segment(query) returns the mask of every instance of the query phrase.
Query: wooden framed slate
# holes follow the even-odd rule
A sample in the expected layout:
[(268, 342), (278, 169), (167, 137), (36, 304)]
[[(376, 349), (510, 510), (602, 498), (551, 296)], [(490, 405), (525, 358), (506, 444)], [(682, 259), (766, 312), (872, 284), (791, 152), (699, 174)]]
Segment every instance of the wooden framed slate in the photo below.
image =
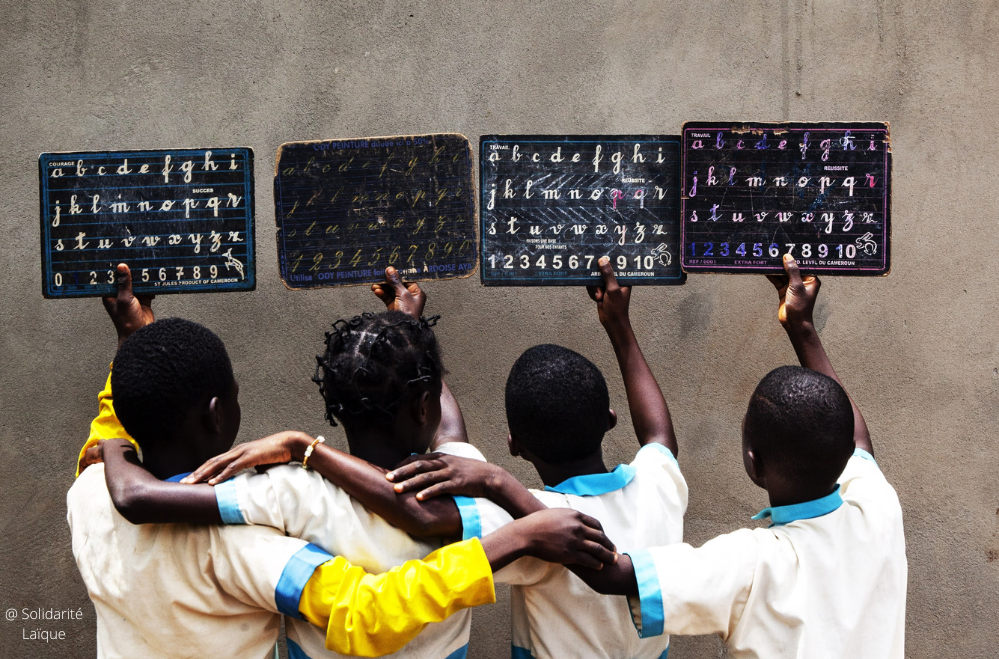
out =
[(418, 135), (284, 143), (278, 151), (274, 183), (280, 276), (289, 289), (304, 289), (384, 281), (384, 267), (394, 265), (408, 282), (471, 276), (477, 263), (471, 154), (467, 138), (459, 134)]
[(686, 280), (679, 261), (679, 139), (674, 136), (541, 136), (505, 135), (480, 137), (480, 188), (481, 282), (488, 286), (532, 286), (587, 285), (600, 282), (597, 260), (607, 254), (621, 282), (625, 284), (681, 284)]
[(127, 263), (132, 271), (134, 292), (150, 294), (243, 291), (255, 289), (255, 260), (253, 190), (253, 151), (249, 148), (221, 148), (199, 149), (42, 153), (39, 157), (42, 283), (44, 297), (57, 298), (113, 295), (116, 291), (115, 270), (118, 263)]
[(890, 271), (891, 151), (889, 124), (872, 122), (776, 123), (686, 122), (683, 127), (682, 264), (686, 272), (782, 273), (782, 255), (791, 252), (805, 273), (883, 276)]

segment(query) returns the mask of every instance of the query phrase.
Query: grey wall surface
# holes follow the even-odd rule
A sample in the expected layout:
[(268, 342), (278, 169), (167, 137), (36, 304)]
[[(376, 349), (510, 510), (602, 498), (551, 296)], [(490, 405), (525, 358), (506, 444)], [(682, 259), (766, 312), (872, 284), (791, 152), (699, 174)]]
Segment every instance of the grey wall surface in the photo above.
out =
[[(279, 281), (273, 233), (272, 158), (283, 141), (453, 131), (476, 138), (485, 133), (672, 133), (686, 120), (890, 120), (894, 157), (893, 270), (887, 278), (827, 278), (818, 307), (819, 330), (845, 384), (868, 418), (880, 465), (898, 491), (904, 509), (909, 561), (907, 657), (995, 657), (999, 623), (999, 491), (995, 423), (999, 392), (999, 343), (993, 319), (999, 295), (997, 197), (994, 179), (999, 100), (999, 1), (801, 0), (558, 2), (307, 2), (294, 0), (202, 2), (0, 2), (0, 393), (0, 608), (83, 608), (83, 620), (40, 625), (0, 621), (0, 657), (94, 657), (94, 613), (73, 562), (64, 498), (115, 347), (114, 332), (98, 300), (43, 301), (40, 288), (36, 157), (41, 151), (249, 145), (257, 151), (258, 290), (244, 294), (163, 296), (154, 303), (157, 315), (190, 317), (216, 330), (228, 344), (240, 383), (244, 417), (240, 439), (252, 439), (288, 427), (343, 438), (326, 426), (310, 375), (324, 328), (335, 319), (379, 306), (365, 287), (290, 293)], [(696, 545), (746, 523), (767, 501), (744, 475), (739, 455), (740, 423), (748, 397), (761, 375), (795, 358), (777, 322), (774, 290), (762, 276), (701, 276), (681, 288), (643, 288), (633, 295), (633, 322), (672, 409), (691, 495), (685, 537)], [(590, 356), (606, 373), (622, 423), (605, 440), (608, 463), (630, 461), (636, 448), (619, 373), (591, 304), (582, 290), (482, 288), (477, 278), (429, 284), (430, 311), (445, 315), (438, 329), (473, 443), (532, 487), (539, 483), (527, 464), (506, 456), (502, 389), (507, 371), (521, 350), (540, 342), (559, 342)], [(471, 654), (475, 659), (509, 657), (508, 615), (502, 603), (475, 613)], [(671, 659), (720, 656), (723, 645), (714, 637), (675, 639)], [(22, 639), (34, 627), (66, 630), (67, 640), (46, 644)]]

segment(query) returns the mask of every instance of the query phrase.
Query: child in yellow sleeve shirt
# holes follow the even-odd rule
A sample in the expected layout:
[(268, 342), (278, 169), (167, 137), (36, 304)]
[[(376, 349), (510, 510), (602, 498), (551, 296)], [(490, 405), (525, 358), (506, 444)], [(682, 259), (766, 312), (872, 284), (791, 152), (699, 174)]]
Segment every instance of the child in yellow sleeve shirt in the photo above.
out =
[[(443, 548), (423, 561), (410, 561), (382, 575), (372, 575), (304, 541), (260, 526), (132, 525), (115, 510), (104, 476), (105, 464), (86, 467), (67, 496), (74, 555), (97, 612), (98, 657), (230, 656), (268, 656), (280, 627), (279, 613), (304, 618), (326, 629), (327, 648), (346, 654), (376, 656), (400, 649), (430, 622), (436, 622), (461, 609), (494, 601), (492, 571), (525, 554), (550, 559), (613, 561), (615, 557), (596, 523), (579, 515), (532, 516), (517, 530)], [(130, 449), (117, 455), (128, 460), (126, 468), (150, 470), (158, 479), (177, 478), (232, 445), (239, 425), (238, 391), (223, 344), (211, 331), (188, 321), (171, 319), (150, 325), (121, 346), (114, 367), (146, 385), (118, 394), (117, 411), (108, 391), (102, 393), (102, 416), (96, 431), (114, 433), (115, 410), (127, 425), (138, 416), (150, 416), (153, 430), (134, 434), (136, 439), (105, 443)], [(120, 266), (119, 296), (108, 307), (122, 337), (122, 318), (133, 305), (127, 268)], [(144, 460), (141, 466), (131, 448), (133, 440), (142, 447)], [(174, 404), (142, 406), (150, 397)]]

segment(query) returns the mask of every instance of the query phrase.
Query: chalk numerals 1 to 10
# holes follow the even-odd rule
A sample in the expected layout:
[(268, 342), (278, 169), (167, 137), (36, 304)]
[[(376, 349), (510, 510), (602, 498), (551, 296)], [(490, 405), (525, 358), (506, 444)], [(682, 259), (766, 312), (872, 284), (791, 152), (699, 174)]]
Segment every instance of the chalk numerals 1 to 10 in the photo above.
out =
[(682, 266), (690, 272), (782, 272), (782, 254), (793, 254), (804, 271), (818, 273), (886, 275), (890, 266), (890, 196), (891, 150), (887, 123), (820, 123), (742, 124), (689, 122), (683, 127)]

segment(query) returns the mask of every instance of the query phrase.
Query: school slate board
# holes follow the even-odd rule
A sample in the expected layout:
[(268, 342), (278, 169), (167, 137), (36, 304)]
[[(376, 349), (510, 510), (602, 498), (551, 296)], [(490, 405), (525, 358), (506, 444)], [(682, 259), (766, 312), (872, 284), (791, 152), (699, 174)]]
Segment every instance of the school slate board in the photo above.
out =
[(255, 255), (253, 209), (253, 149), (245, 148), (201, 149), (42, 153), (39, 160), (43, 294), (46, 298), (60, 298), (115, 295), (115, 276), (116, 265), (125, 262), (132, 271), (134, 292), (152, 294), (239, 291), (255, 289)]
[(467, 138), (459, 134), (422, 135), (285, 143), (278, 152), (275, 175), (275, 194), (278, 252), (281, 278), (290, 290), (384, 281), (384, 267), (393, 265), (408, 282), (470, 276), (476, 265), (476, 239), (474, 219), (474, 191), (471, 174), (471, 153)]
[(805, 273), (852, 275), (886, 275), (890, 268), (891, 147), (888, 123), (756, 123), (686, 122), (683, 128), (683, 267), (687, 272), (782, 273), (782, 255), (791, 252)]
[(685, 279), (679, 260), (679, 138), (675, 136), (540, 136), (504, 135), (480, 137), (480, 189), (481, 281), (486, 286), (548, 286), (594, 284), (600, 281), (597, 260), (607, 254), (622, 284), (682, 284)]

